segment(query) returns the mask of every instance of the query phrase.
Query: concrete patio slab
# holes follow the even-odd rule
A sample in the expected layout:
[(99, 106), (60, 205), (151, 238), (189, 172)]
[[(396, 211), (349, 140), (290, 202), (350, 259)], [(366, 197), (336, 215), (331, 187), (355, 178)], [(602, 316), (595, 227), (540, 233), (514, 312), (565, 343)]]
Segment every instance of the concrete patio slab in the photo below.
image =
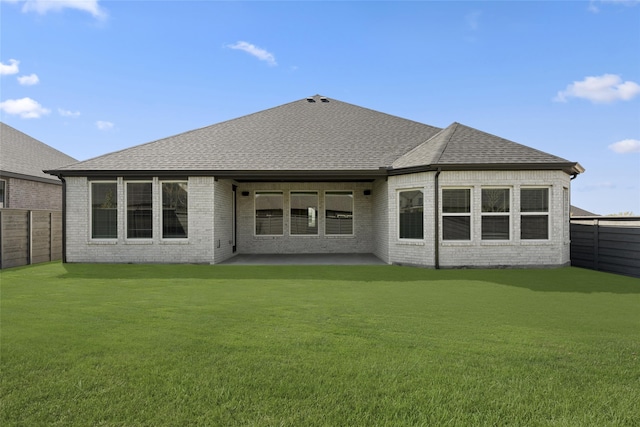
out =
[(384, 262), (372, 254), (239, 254), (219, 264), (222, 265), (385, 265)]

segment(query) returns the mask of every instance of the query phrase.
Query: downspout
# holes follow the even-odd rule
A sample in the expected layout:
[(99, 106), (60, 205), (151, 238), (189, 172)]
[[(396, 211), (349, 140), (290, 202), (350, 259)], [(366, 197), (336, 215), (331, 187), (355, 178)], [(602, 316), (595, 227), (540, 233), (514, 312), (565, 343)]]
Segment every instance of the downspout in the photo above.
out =
[(440, 269), (439, 256), (439, 250), (440, 242), (439, 235), (440, 231), (439, 222), (439, 176), (441, 172), (441, 168), (438, 168), (435, 174), (434, 181), (434, 222), (435, 226), (434, 245), (434, 263), (435, 269)]
[(62, 183), (62, 262), (66, 264), (66, 240), (67, 242), (66, 235), (66, 211), (67, 213), (66, 204), (66, 181), (60, 174), (59, 178)]

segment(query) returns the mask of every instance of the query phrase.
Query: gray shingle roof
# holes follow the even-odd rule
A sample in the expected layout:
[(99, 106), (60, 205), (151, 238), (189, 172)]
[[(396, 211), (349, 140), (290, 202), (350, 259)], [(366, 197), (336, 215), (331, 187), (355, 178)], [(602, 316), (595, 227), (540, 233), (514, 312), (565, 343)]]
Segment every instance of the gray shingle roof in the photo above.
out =
[(77, 160), (29, 136), (0, 121), (0, 174), (7, 176), (17, 176), (39, 180), (53, 181), (58, 182), (57, 178), (43, 172), (45, 170), (62, 167), (77, 162)]
[(389, 166), (397, 158), (421, 143), (437, 132), (438, 128), (331, 99), (323, 102), (320, 96), (313, 96), (313, 102), (304, 99), (235, 119), (88, 160), (62, 169), (62, 171), (87, 170), (122, 170), (126, 171), (155, 170), (224, 170), (263, 171), (284, 170), (299, 171), (322, 170), (373, 170)]
[(341, 171), (362, 172), (429, 166), (459, 164), (555, 164), (559, 167), (574, 163), (456, 123), (442, 129), (317, 95), (252, 114), (77, 163), (51, 172), (64, 175), (97, 174), (116, 171), (126, 173), (207, 171), (218, 175), (222, 172), (264, 173), (275, 172), (328, 173)]
[(415, 149), (401, 157), (393, 163), (393, 168), (405, 168), (426, 165), (436, 166), (467, 165), (513, 165), (524, 164), (531, 165), (540, 164), (561, 166), (573, 163), (567, 160), (514, 142), (470, 127), (458, 123), (454, 123), (449, 126)]

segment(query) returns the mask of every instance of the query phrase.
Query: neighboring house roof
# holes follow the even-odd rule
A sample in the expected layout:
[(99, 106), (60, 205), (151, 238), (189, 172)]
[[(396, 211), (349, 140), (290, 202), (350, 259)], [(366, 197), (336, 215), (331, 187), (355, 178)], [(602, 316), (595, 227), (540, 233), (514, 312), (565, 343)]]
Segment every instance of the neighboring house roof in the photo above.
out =
[(571, 217), (578, 216), (598, 216), (600, 215), (585, 210), (580, 208), (573, 205), (571, 205), (570, 208), (570, 215)]
[(77, 160), (29, 136), (0, 121), (0, 175), (10, 177), (46, 182), (59, 183), (58, 179), (46, 173), (42, 170), (62, 167), (77, 162)]
[(317, 95), (263, 111), (84, 161), (49, 172), (60, 175), (133, 174), (177, 172), (201, 173), (248, 178), (263, 176), (312, 177), (369, 177), (386, 175), (394, 169), (468, 164), (483, 165), (529, 164), (570, 171), (576, 173), (583, 171), (578, 164), (455, 123), (445, 130)]

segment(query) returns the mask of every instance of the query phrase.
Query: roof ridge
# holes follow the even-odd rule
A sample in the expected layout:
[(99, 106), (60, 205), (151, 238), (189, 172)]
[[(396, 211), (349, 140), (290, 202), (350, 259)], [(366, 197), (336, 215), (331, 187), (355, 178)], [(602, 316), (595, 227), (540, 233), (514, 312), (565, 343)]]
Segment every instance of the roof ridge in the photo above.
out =
[(394, 163), (399, 160), (401, 159), (409, 156), (423, 147), (440, 134), (444, 129), (445, 128), (438, 128), (434, 126), (428, 125), (426, 126), (428, 126), (438, 130), (438, 131), (419, 144), (400, 156), (394, 160)]
[(460, 124), (458, 122), (454, 122), (446, 128), (443, 129), (443, 132), (450, 128), (454, 127), (453, 128), (449, 136), (441, 145), (441, 149), (439, 150), (439, 154), (437, 155), (437, 159), (434, 159), (434, 164), (438, 164), (442, 156), (453, 136), (457, 130), (457, 129)]

